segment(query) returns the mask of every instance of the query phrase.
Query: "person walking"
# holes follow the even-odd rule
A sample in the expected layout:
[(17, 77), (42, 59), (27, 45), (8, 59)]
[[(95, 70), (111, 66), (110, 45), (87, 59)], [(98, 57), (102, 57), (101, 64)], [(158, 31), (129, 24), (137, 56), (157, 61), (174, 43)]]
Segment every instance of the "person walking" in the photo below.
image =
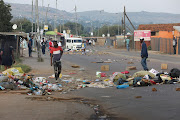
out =
[(85, 54), (86, 56), (86, 45), (85, 41), (83, 41), (81, 47), (82, 45), (82, 55), (84, 55)]
[(129, 47), (130, 39), (126, 39), (126, 43), (127, 51), (129, 51)]
[(14, 55), (13, 51), (13, 47), (11, 46), (6, 42), (4, 46), (1, 51), (2, 60), (2, 64), (5, 68), (5, 70), (9, 68), (11, 68), (12, 64), (15, 63)]
[(44, 38), (42, 38), (41, 46), (42, 48), (42, 54), (45, 55), (46, 43)]
[(58, 45), (57, 41), (53, 41), (53, 45), (54, 45), (51, 49), (50, 54), (51, 52), (51, 66), (54, 65), (54, 70), (56, 82), (58, 82), (59, 75), (61, 74), (61, 58), (63, 54), (63, 49), (59, 46)]
[(142, 47), (141, 52), (141, 56), (142, 60), (141, 61), (142, 66), (146, 72), (147, 71), (149, 70), (147, 66), (147, 62), (146, 61), (148, 57), (148, 53), (146, 43), (144, 42), (144, 38), (140, 38), (140, 42)]
[(28, 43), (29, 53), (29, 57), (32, 57), (32, 47), (33, 41), (33, 37), (32, 35)]
[(174, 36), (173, 38), (173, 42), (174, 54), (176, 54), (177, 41), (177, 38), (176, 40)]

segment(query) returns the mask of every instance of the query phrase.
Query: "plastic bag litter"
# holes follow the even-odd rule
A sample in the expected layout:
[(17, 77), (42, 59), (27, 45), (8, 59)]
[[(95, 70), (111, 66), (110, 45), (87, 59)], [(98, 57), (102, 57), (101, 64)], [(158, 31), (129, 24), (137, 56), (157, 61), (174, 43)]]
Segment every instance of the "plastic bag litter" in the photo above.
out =
[(11, 82), (1, 82), (0, 85), (1, 86), (5, 88), (5, 89), (9, 89), (13, 90), (17, 88), (17, 85)]
[(112, 80), (112, 82), (119, 79), (120, 78), (122, 78), (126, 80), (126, 76), (123, 74), (119, 72), (114, 72), (112, 76), (109, 78), (111, 82)]
[(148, 71), (139, 71), (135, 73), (134, 74), (133, 76), (134, 78), (139, 77), (145, 77), (143, 76), (148, 75), (152, 78), (155, 78), (155, 75), (152, 73)]
[(34, 83), (47, 83), (47, 81), (45, 77), (36, 77), (34, 81)]
[[(55, 78), (55, 74), (52, 75), (47, 77), (53, 79)], [(59, 78), (62, 78), (62, 74), (61, 75), (60, 73)]]
[(4, 75), (16, 75), (23, 76), (24, 74), (24, 72), (21, 67), (13, 67), (15, 68), (11, 68), (6, 70), (2, 72)]
[(0, 82), (7, 82), (8, 80), (8, 76), (3, 75), (5, 74), (0, 74)]
[(152, 68), (149, 72), (155, 75), (156, 76), (159, 72), (157, 70), (153, 69)]

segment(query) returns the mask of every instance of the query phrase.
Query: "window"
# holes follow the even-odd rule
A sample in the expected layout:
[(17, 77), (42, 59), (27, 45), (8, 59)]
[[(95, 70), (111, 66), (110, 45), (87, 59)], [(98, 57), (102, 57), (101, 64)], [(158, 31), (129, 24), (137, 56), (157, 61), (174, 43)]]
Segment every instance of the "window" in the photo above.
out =
[(82, 40), (74, 40), (74, 43), (82, 43)]
[(151, 36), (159, 36), (159, 31), (157, 32), (151, 32)]
[(151, 32), (151, 36), (156, 36), (156, 32)]
[(67, 43), (71, 43), (71, 40), (67, 40)]

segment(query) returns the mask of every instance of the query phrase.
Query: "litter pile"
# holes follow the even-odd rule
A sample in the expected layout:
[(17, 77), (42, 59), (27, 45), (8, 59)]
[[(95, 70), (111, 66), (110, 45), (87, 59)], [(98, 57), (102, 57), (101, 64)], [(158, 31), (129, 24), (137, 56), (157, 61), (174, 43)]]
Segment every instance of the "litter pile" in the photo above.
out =
[[(116, 86), (117, 90), (118, 89), (126, 88), (130, 86), (136, 87), (147, 86), (163, 84), (173, 84), (180, 83), (180, 79), (179, 78), (180, 74), (180, 70), (176, 68), (175, 68), (171, 70), (170, 73), (165, 72), (161, 72), (161, 73), (154, 69), (152, 69), (149, 71), (139, 71), (135, 73), (131, 76), (126, 75), (129, 74), (129, 71), (119, 72), (114, 72), (109, 78), (104, 80), (100, 80), (98, 79), (92, 82), (93, 81), (86, 81), (80, 86), (87, 87), (104, 88)], [(98, 72), (96, 72), (96, 77), (99, 78), (107, 77), (106, 73)]]
[(8, 69), (0, 74), (0, 89), (3, 90), (7, 89), (16, 90), (27, 90), (25, 89), (32, 90), (27, 94), (30, 95), (34, 94), (37, 95), (44, 95), (48, 94), (48, 95), (52, 94), (49, 92), (54, 91), (61, 91), (62, 89), (62, 88), (61, 84), (53, 84), (48, 81), (47, 81), (45, 77), (41, 77), (33, 78), (35, 76), (31, 75), (26, 75), (20, 67), (14, 67), (16, 68), (12, 68)]

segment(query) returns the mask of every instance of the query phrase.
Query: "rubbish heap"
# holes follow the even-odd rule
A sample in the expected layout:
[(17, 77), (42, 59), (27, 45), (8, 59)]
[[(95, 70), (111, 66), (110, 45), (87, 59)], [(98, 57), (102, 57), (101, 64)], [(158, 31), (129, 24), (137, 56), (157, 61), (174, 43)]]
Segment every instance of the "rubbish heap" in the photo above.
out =
[(45, 77), (36, 77), (35, 79), (33, 75), (26, 75), (20, 67), (14, 67), (16, 68), (12, 68), (5, 70), (7, 71), (3, 71), (1, 75), (0, 73), (0, 89), (3, 90), (7, 89), (16, 90), (32, 90), (27, 94), (30, 95), (34, 94), (37, 95), (48, 95), (52, 94), (49, 92), (54, 91), (61, 91), (62, 89), (62, 85), (60, 84), (53, 84), (48, 81), (47, 81)]
[[(153, 69), (152, 69), (149, 71), (139, 71), (135, 73), (131, 76), (126, 75), (129, 74), (129, 71), (119, 72), (114, 72), (108, 79), (102, 80), (96, 79), (96, 80), (92, 82), (93, 81), (85, 81), (79, 86), (87, 87), (104, 88), (116, 86), (117, 90), (118, 89), (126, 88), (130, 86), (136, 87), (147, 86), (155, 85), (168, 84), (173, 84), (180, 83), (180, 79), (179, 78), (180, 74), (180, 70), (176, 68), (172, 69), (170, 72), (171, 73), (163, 72), (158, 72), (157, 70)], [(97, 73), (96, 71), (96, 77), (99, 78), (107, 77), (106, 73), (103, 73), (98, 71)]]

